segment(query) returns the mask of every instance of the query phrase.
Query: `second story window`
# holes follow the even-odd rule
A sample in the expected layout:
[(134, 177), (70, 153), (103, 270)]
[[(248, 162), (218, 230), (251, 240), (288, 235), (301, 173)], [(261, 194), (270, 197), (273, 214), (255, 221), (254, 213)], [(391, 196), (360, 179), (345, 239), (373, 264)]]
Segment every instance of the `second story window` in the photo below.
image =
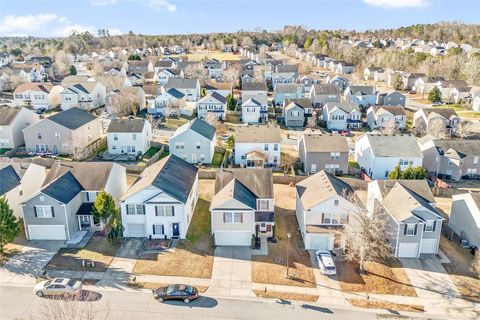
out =
[(135, 141), (137, 140), (137, 135), (135, 134), (132, 135), (132, 140)]
[(268, 151), (269, 148), (267, 143), (266, 145), (265, 143), (264, 147), (264, 151)]
[(339, 160), (340, 154), (339, 152), (331, 152), (330, 155), (332, 160)]
[(416, 235), (416, 232), (417, 228), (416, 224), (406, 224), (404, 228), (404, 235), (408, 236), (412, 236)]
[(60, 139), (60, 133), (59, 132), (55, 132), (55, 137), (56, 139)]
[(128, 204), (130, 205), (126, 205), (127, 215), (145, 215), (144, 206), (142, 205)]
[(38, 132), (37, 134), (37, 138), (40, 139), (42, 139), (42, 135), (41, 132)]
[(278, 151), (278, 144), (274, 144), (274, 151)]
[(118, 135), (116, 134), (115, 133), (113, 137), (114, 141), (118, 141)]
[(434, 220), (427, 220), (425, 224), (425, 232), (431, 232), (435, 231), (436, 223), (436, 221)]
[(474, 155), (473, 164), (478, 164), (479, 163), (479, 159), (480, 157), (479, 156), (475, 156)]
[(201, 144), (198, 142), (197, 141), (196, 148), (196, 149), (200, 149), (201, 148)]

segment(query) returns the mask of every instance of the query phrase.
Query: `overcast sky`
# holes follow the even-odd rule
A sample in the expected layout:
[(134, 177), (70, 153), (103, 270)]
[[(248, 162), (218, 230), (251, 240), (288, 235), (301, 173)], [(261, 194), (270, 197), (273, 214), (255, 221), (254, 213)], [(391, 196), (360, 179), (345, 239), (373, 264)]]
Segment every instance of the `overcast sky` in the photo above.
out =
[(67, 36), (74, 30), (78, 32), (89, 31), (96, 35), (99, 28), (109, 29), (111, 34), (127, 33), (131, 31), (142, 34), (167, 34), (190, 33), (229, 32), (259, 28), (276, 31), (286, 25), (303, 25), (309, 29), (354, 29), (362, 31), (368, 29), (392, 28), (420, 23), (432, 23), (442, 21), (459, 21), (469, 23), (480, 23), (480, 0), (461, 1), (457, 0), (340, 0), (333, 1), (317, 0), (212, 0), (208, 1), (200, 0), (0, 0), (0, 36), (22, 35), (43, 36)]

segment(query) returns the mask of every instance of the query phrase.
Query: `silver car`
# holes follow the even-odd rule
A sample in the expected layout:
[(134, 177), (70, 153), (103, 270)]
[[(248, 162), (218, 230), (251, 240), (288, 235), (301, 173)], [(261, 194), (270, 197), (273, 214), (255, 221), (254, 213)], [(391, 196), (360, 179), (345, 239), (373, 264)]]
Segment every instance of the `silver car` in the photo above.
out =
[(49, 295), (74, 295), (80, 293), (82, 290), (82, 282), (73, 279), (63, 278), (56, 278), (54, 279), (40, 282), (35, 285), (33, 291), (37, 296), (41, 297)]
[(318, 262), (322, 274), (327, 275), (336, 275), (336, 269), (332, 256), (329, 251), (319, 250), (317, 251), (316, 252), (316, 258)]

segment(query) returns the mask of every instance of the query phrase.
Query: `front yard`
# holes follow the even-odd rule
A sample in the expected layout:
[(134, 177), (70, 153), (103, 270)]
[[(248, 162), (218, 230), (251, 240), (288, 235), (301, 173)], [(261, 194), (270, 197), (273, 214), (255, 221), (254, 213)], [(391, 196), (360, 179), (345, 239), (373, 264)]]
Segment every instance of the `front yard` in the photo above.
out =
[[(105, 237), (95, 233), (94, 235), (83, 249), (70, 248), (61, 248), (48, 264), (45, 269), (61, 270), (88, 271), (105, 272), (111, 263), (117, 251), (121, 245), (121, 241), (117, 240), (112, 242)], [(82, 267), (82, 259), (86, 262), (94, 262), (95, 267)]]
[[(309, 253), (303, 249), (303, 242), (299, 231), (294, 209), (295, 203), (295, 188), (285, 185), (275, 184), (274, 187), (276, 208), (275, 209), (275, 231), (278, 242), (276, 245), (269, 245), (269, 254), (266, 256), (252, 256), (252, 281), (259, 283), (307, 287), (315, 287), (316, 283), (314, 274), (311, 265)], [(296, 276), (292, 279), (286, 278), (286, 270), (287, 232), (291, 232), (290, 247), (289, 269), (290, 274)]]
[(375, 294), (387, 294), (405, 296), (416, 296), (415, 290), (412, 286), (408, 277), (398, 260), (393, 259), (387, 263), (367, 262), (365, 265), (365, 273), (360, 275), (357, 271), (358, 267), (357, 263), (346, 261), (336, 261), (337, 273), (339, 283), (342, 290), (349, 292), (361, 292)]
[(443, 264), (443, 266), (449, 275), (451, 279), (464, 299), (480, 303), (480, 281), (470, 269), (471, 264), (474, 256), (471, 254), (469, 249), (461, 248), (457, 242), (449, 240), (443, 236), (441, 237), (440, 246), (441, 249), (449, 259), (451, 263)]
[(180, 242), (178, 246), (172, 250), (155, 253), (146, 253), (139, 257), (135, 266), (133, 272), (137, 274), (147, 274), (171, 276), (177, 276), (203, 278), (211, 278), (213, 263), (213, 247), (212, 243), (209, 206), (213, 196), (214, 180), (199, 180), (199, 185), (200, 195), (187, 234), (187, 239)]

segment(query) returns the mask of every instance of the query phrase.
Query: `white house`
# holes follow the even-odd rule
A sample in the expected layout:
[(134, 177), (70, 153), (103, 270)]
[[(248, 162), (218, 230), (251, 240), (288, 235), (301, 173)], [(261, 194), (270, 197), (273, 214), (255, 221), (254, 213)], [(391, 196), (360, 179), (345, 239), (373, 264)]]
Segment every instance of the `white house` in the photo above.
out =
[(352, 85), (347, 87), (344, 93), (344, 97), (347, 102), (355, 103), (354, 104), (359, 107), (361, 106), (365, 107), (375, 105), (377, 97), (376, 94), (375, 86)]
[(355, 104), (351, 103), (336, 103), (328, 102), (323, 109), (323, 121), (325, 121), (328, 129), (333, 130), (337, 130), (358, 129), (362, 127), (361, 114)]
[(125, 237), (148, 237), (164, 239), (164, 238), (185, 239), (198, 198), (198, 170), (194, 165), (190, 164), (174, 155), (169, 155), (145, 169), (138, 180), (133, 184), (123, 197), (120, 205)]
[(74, 107), (82, 109), (88, 111), (105, 105), (106, 89), (103, 85), (98, 82), (94, 81), (87, 81), (85, 82), (77, 83), (69, 86), (63, 90), (60, 94), (60, 98), (61, 106), (62, 110), (67, 110)]
[(367, 133), (358, 138), (355, 144), (355, 160), (365, 171), (372, 179), (384, 179), (388, 177), (389, 172), (393, 170), (399, 164), (402, 171), (406, 169), (410, 166), (415, 167), (422, 166), (423, 159), (423, 155), (414, 136), (401, 134), (393, 135), (387, 135), (371, 134)]
[(200, 81), (196, 78), (169, 78), (168, 81), (164, 87), (166, 91), (173, 88), (185, 95), (185, 100), (191, 102), (197, 102), (200, 98)]
[(111, 121), (107, 131), (108, 154), (123, 154), (144, 155), (150, 147), (152, 139), (152, 127), (149, 121), (141, 118), (118, 118)]
[(204, 119), (210, 113), (215, 115), (218, 120), (222, 120), (226, 119), (227, 106), (226, 108), (227, 101), (226, 97), (216, 92), (208, 94), (202, 98), (197, 102), (197, 114), (200, 119)]
[(277, 167), (280, 163), (281, 147), (280, 149), (281, 139), (280, 128), (276, 126), (237, 126), (235, 129), (235, 163), (248, 168), (262, 168), (266, 166), (272, 166)]
[(166, 116), (168, 112), (167, 113), (167, 108), (171, 105), (180, 105), (184, 103), (186, 99), (185, 94), (174, 88), (167, 90), (163, 90), (160, 94), (156, 96), (152, 104), (147, 105), (147, 109), (148, 113), (155, 114), (160, 114)]
[(468, 193), (452, 195), (452, 204), (450, 217), (448, 225), (455, 233), (463, 239), (467, 240), (471, 246), (480, 247), (480, 193), (476, 192), (470, 192)]
[(0, 148), (16, 148), (25, 144), (22, 130), (31, 125), (39, 121), (40, 121), (39, 115), (32, 111), (24, 107), (18, 108), (4, 107), (0, 107)]
[(268, 109), (267, 105), (263, 105), (258, 101), (252, 98), (250, 98), (242, 103), (242, 118), (243, 122), (247, 124), (251, 123), (255, 124), (256, 123), (264, 123), (268, 121)]
[(406, 115), (405, 108), (401, 106), (371, 106), (367, 111), (367, 122), (370, 129), (374, 130), (378, 128), (384, 128), (387, 126), (393, 126), (398, 129), (403, 130), (406, 128)]
[(242, 82), (242, 92), (241, 97), (242, 99), (242, 103), (244, 103), (250, 99), (256, 100), (260, 105), (264, 106), (268, 106), (267, 87), (266, 82)]
[(30, 107), (36, 110), (41, 109), (49, 109), (52, 107), (52, 103), (51, 92), (53, 88), (53, 85), (49, 83), (44, 83), (32, 82), (30, 83), (25, 83), (20, 85), (14, 90), (13, 94), (14, 102), (15, 106), (20, 107)]
[(156, 80), (159, 85), (166, 85), (167, 83), (170, 78), (183, 78), (184, 76), (183, 70), (179, 69), (162, 69), (157, 73), (156, 74)]

